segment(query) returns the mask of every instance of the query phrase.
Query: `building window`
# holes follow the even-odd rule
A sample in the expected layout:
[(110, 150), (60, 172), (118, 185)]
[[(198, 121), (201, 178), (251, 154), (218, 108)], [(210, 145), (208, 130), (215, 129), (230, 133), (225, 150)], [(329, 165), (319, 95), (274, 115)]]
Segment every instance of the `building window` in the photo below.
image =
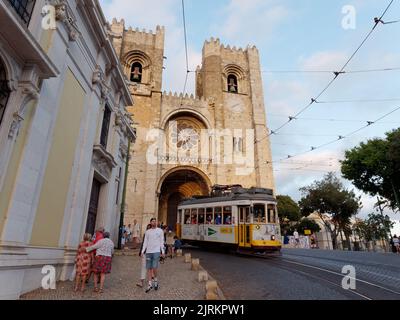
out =
[(233, 148), (234, 152), (239, 153), (239, 152), (243, 152), (243, 138), (239, 137), (234, 137), (233, 140)]
[(232, 74), (228, 76), (228, 92), (233, 93), (238, 93), (238, 80), (236, 76)]
[(8, 0), (11, 5), (22, 20), (25, 25), (28, 26), (30, 21), (35, 3), (35, 0)]
[(100, 143), (106, 150), (107, 147), (108, 137), (110, 124), (111, 116), (111, 111), (108, 105), (106, 105), (105, 108), (102, 126), (101, 132)]
[(0, 125), (1, 125), (10, 93), (10, 91), (8, 85), (7, 76), (6, 72), (5, 67), (1, 60), (0, 61)]
[(132, 64), (131, 71), (131, 75), (130, 79), (132, 82), (141, 83), (142, 81), (142, 65), (138, 62), (136, 62)]

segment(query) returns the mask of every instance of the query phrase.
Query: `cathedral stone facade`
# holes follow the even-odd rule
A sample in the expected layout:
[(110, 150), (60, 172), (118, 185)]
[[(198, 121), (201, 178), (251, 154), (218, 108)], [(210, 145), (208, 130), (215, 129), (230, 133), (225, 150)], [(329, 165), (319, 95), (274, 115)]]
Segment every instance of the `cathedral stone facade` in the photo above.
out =
[(137, 141), (132, 147), (127, 187), (125, 217), (126, 225), (135, 219), (143, 226), (149, 222), (150, 218), (155, 217), (165, 224), (175, 227), (177, 206), (182, 199), (196, 195), (208, 195), (212, 185), (239, 184), (245, 187), (260, 187), (274, 189), (274, 180), (271, 162), (271, 152), (266, 121), (263, 88), (258, 50), (255, 46), (244, 49), (222, 45), (217, 38), (206, 41), (203, 48), (202, 63), (196, 70), (196, 95), (176, 94), (162, 92), (162, 83), (164, 56), (164, 41), (165, 31), (163, 27), (157, 27), (155, 32), (135, 29), (125, 27), (124, 20), (118, 21), (114, 19), (110, 25), (110, 32), (115, 49), (130, 83), (131, 93), (134, 97), (135, 105), (129, 111), (133, 114), (137, 129)]

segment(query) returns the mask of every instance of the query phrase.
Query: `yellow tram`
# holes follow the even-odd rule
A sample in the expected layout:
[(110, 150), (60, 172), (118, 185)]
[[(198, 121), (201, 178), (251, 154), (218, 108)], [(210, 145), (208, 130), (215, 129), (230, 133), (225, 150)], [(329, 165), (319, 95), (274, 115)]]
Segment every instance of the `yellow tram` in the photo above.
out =
[(185, 200), (178, 205), (177, 233), (184, 242), (197, 245), (219, 245), (234, 248), (239, 252), (259, 253), (274, 252), (280, 252), (282, 246), (279, 219), (277, 213), (277, 202), (271, 189), (255, 188), (245, 189), (240, 186), (214, 186), (211, 195), (207, 197), (197, 197)]

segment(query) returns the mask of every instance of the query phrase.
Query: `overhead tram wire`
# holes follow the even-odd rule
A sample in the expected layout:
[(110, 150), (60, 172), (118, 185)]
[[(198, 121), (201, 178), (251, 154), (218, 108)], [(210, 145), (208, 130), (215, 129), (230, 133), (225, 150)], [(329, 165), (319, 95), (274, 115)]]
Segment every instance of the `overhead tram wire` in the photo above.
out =
[(390, 2), (380, 17), (374, 19), (374, 25), (358, 47), (356, 49), (340, 70), (334, 72), (334, 77), (323, 89), (315, 98), (312, 98), (310, 103), (309, 103), (297, 113), (293, 116), (289, 116), (289, 120), (276, 129), (272, 131), (265, 137), (260, 140), (254, 142), (256, 144), (262, 141), (275, 134), (286, 126), (307, 110), (318, 101), (318, 100), (332, 85), (339, 77), (341, 75), (345, 73), (345, 69), (349, 64), (364, 45), (370, 37), (375, 30), (379, 23), (383, 23), (383, 18), (386, 14), (389, 9), (395, 0), (391, 0)]
[(189, 64), (188, 48), (187, 33), (186, 19), (185, 4), (184, 0), (181, 1), (182, 9), (182, 15), (184, 34), (184, 40), (185, 52), (186, 68), (186, 72), (184, 84), (180, 106), (181, 108), (183, 105), (183, 100), (185, 96), (187, 88), (189, 73), (190, 75)]
[(311, 147), (311, 149), (307, 151), (294, 155), (288, 155), (288, 157), (284, 159), (278, 160), (280, 161), (284, 161), (288, 159), (292, 159), (299, 156), (309, 153), (340, 141), (350, 137), (351, 136), (373, 125), (392, 114), (400, 110), (400, 106), (396, 107), (396, 108), (382, 116), (374, 121), (367, 121), (367, 124), (345, 135), (339, 135), (337, 139), (328, 142), (316, 147)]
[[(270, 165), (274, 163), (286, 163), (282, 161), (287, 161), (298, 157), (315, 151), (342, 140), (346, 139), (355, 134), (373, 125), (392, 114), (400, 110), (400, 106), (396, 107), (396, 108), (382, 116), (374, 121), (367, 121), (367, 124), (345, 135), (338, 135), (338, 138), (334, 140), (328, 142), (316, 147), (311, 147), (310, 150), (300, 153), (293, 155), (288, 155), (287, 158), (283, 158), (279, 160), (272, 161), (268, 161), (263, 164), (268, 165)], [(261, 165), (259, 165), (254, 169), (258, 169)]]
[[(261, 70), (261, 73), (280, 74), (319, 74), (324, 73), (333, 74), (337, 71), (331, 70)], [(387, 68), (366, 69), (354, 70), (344, 71), (343, 74), (369, 73), (380, 72), (396, 71), (400, 71), (400, 67), (385, 67)], [(220, 71), (198, 70), (189, 70), (189, 73), (221, 73)]]

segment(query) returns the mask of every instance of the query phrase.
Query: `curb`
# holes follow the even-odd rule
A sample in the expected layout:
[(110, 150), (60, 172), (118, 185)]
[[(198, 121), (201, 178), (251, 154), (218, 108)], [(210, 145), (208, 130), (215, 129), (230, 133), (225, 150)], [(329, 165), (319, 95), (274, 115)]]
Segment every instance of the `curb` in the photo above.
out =
[[(217, 280), (213, 277), (211, 275), (200, 263), (198, 266), (198, 270), (194, 271), (198, 273), (201, 272), (206, 272), (208, 276), (208, 281), (205, 282), (205, 286), (204, 288), (206, 293), (206, 297), (205, 300), (209, 300), (207, 298), (207, 283), (211, 282), (211, 281), (216, 283), (216, 291), (218, 298), (215, 300), (227, 300), (222, 291), (219, 285)], [(185, 263), (189, 264), (189, 263), (185, 262), (185, 256), (184, 254), (182, 255), (183, 259), (184, 263)], [(192, 265), (191, 262), (190, 262), (190, 266), (192, 269)], [(190, 261), (191, 261), (194, 259), (193, 258), (192, 256)]]

